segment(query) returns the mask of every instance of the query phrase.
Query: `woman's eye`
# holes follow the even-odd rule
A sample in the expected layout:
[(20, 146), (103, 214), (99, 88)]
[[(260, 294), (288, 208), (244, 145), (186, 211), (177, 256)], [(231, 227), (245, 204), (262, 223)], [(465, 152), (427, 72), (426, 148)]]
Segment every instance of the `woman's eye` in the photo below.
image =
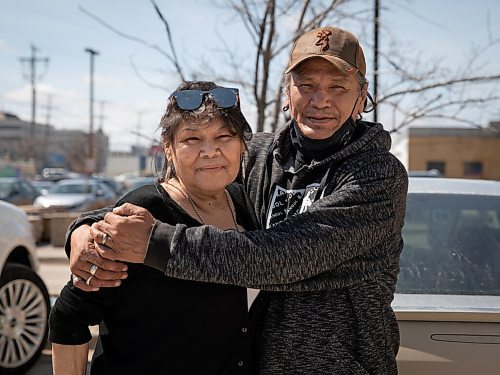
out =
[(220, 135), (216, 137), (221, 141), (228, 141), (236, 137), (234, 135), (230, 133), (225, 133)]

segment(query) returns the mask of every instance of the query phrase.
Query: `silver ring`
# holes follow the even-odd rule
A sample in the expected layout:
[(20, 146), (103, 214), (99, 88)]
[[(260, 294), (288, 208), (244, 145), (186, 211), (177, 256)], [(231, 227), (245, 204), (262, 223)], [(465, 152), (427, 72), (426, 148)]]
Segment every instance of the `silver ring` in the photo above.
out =
[(86, 280), (85, 284), (90, 286), (90, 280), (94, 277), (92, 275)]
[(105, 245), (109, 237), (110, 236), (106, 233), (104, 233), (102, 239), (102, 243), (100, 244)]
[(98, 266), (94, 264), (92, 264), (90, 268), (90, 272), (91, 276), (95, 276), (96, 271), (98, 270)]
[(70, 275), (72, 276), (72, 280), (73, 284), (74, 284), (82, 279), (78, 276), (74, 274)]

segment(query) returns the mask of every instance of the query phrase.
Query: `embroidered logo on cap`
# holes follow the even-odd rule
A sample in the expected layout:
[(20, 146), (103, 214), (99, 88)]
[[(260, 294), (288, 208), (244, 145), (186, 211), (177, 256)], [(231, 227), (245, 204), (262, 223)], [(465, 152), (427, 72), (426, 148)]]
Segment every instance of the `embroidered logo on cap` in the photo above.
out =
[(317, 37), (318, 39), (315, 44), (315, 45), (320, 46), (322, 51), (326, 51), (330, 48), (329, 44), (329, 40), (328, 37), (333, 33), (329, 30), (322, 30), (317, 33)]

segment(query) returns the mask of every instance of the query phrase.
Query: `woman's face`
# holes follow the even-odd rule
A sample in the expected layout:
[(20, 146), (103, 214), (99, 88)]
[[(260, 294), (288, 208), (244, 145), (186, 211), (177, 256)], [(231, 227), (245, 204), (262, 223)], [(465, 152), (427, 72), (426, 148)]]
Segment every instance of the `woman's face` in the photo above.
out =
[(239, 136), (233, 133), (221, 119), (215, 119), (206, 123), (200, 124), (188, 121), (183, 121), (175, 132), (173, 141), (171, 145), (166, 145), (165, 149), (168, 160), (173, 163), (177, 177), (189, 192), (213, 193), (222, 190), (229, 184), (235, 180), (239, 171), (241, 154), (244, 150), (244, 145)]

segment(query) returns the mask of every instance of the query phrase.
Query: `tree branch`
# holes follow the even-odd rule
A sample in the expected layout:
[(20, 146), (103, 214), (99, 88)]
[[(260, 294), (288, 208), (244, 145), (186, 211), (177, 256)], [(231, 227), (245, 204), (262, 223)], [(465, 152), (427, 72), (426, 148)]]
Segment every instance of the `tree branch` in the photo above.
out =
[(169, 25), (167, 21), (164, 17), (161, 11), (157, 5), (154, 0), (150, 0), (158, 16), (161, 20), (165, 27), (166, 32), (167, 34), (168, 40), (173, 57), (172, 61), (182, 81), (185, 81), (184, 75), (180, 66), (178, 58), (176, 53), (174, 44), (172, 38), (172, 36)]

